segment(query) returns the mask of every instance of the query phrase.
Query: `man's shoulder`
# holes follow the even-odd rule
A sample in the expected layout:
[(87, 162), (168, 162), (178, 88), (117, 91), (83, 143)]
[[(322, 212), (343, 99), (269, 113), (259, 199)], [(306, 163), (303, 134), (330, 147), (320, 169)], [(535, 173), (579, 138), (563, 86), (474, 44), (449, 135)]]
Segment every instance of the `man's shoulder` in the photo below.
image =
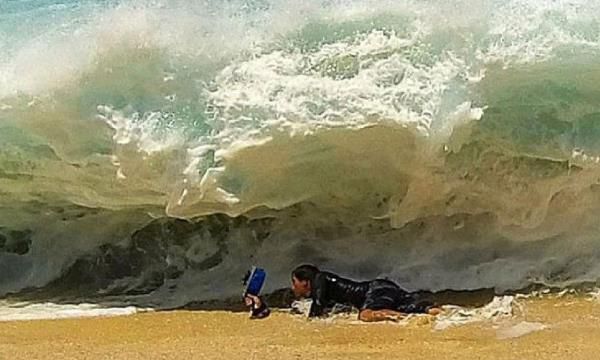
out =
[(316, 275), (316, 279), (329, 280), (329, 281), (334, 280), (334, 281), (341, 278), (340, 276), (334, 273), (327, 271), (321, 271)]

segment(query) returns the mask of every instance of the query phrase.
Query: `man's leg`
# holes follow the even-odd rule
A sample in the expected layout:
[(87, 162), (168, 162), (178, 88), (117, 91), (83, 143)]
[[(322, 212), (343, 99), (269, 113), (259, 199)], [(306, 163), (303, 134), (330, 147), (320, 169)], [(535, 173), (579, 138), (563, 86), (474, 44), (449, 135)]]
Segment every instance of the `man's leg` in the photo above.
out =
[(404, 315), (400, 312), (395, 308), (397, 291), (398, 286), (387, 280), (375, 280), (370, 283), (370, 288), (366, 295), (365, 303), (359, 313), (359, 320), (367, 322), (388, 321), (397, 321)]
[[(424, 301), (419, 299), (418, 295), (406, 291), (396, 284), (388, 280), (376, 280), (371, 283), (371, 288), (367, 295), (367, 300), (364, 308), (374, 310), (386, 310), (387, 314), (393, 314), (396, 320), (406, 314), (413, 314), (418, 313), (427, 314), (435, 316), (443, 312), (443, 310), (430, 301)], [(386, 314), (365, 315), (364, 317), (385, 318)]]
[(392, 310), (385, 309), (379, 310), (363, 309), (359, 313), (358, 319), (365, 322), (393, 321), (397, 321), (405, 314)]
[(443, 312), (441, 308), (436, 306), (434, 303), (427, 301), (422, 301), (418, 302), (414, 301), (416, 302), (405, 304), (401, 304), (397, 306), (396, 310), (407, 314), (411, 314), (418, 313), (427, 314), (435, 316)]

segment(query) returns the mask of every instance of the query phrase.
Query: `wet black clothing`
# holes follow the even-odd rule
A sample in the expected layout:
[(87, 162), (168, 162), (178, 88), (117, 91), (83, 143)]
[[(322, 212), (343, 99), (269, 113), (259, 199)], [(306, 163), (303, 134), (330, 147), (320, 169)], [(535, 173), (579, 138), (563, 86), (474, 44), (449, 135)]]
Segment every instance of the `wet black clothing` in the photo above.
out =
[(390, 280), (380, 279), (369, 281), (358, 282), (344, 278), (329, 272), (318, 272), (312, 285), (311, 293), (312, 303), (308, 317), (320, 316), (324, 314), (325, 309), (338, 303), (340, 304), (351, 305), (361, 310), (367, 309), (374, 310), (392, 310), (407, 313), (425, 313), (431, 304), (424, 302), (418, 302), (414, 295), (404, 290)]

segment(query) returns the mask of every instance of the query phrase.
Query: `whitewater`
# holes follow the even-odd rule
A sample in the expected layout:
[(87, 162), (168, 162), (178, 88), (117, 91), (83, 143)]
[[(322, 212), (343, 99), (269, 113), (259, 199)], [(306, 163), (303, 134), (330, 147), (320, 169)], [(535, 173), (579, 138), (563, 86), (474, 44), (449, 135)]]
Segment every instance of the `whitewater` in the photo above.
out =
[(468, 290), (492, 288), (500, 293), (536, 285), (565, 287), (597, 281), (600, 271), (600, 83), (600, 6), (597, 1), (575, 0), (372, 1), (366, 0), (212, 0), (202, 1), (0, 0), (0, 296), (45, 288), (45, 294), (92, 299), (126, 299), (127, 303), (150, 307), (177, 307), (191, 302), (239, 296), (241, 277), (252, 264), (268, 269), (267, 292), (288, 286), (290, 270), (298, 263), (311, 262), (354, 278), (389, 277), (410, 290)]

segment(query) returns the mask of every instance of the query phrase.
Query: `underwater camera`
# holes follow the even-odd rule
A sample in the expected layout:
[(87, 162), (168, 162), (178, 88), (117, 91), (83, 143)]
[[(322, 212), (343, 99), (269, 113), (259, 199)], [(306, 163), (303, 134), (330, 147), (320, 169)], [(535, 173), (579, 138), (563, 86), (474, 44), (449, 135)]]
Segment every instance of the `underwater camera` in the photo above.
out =
[(243, 285), (245, 286), (243, 294), (245, 296), (249, 294), (251, 295), (258, 296), (264, 284), (266, 277), (266, 273), (264, 269), (253, 266), (246, 274), (243, 279)]

